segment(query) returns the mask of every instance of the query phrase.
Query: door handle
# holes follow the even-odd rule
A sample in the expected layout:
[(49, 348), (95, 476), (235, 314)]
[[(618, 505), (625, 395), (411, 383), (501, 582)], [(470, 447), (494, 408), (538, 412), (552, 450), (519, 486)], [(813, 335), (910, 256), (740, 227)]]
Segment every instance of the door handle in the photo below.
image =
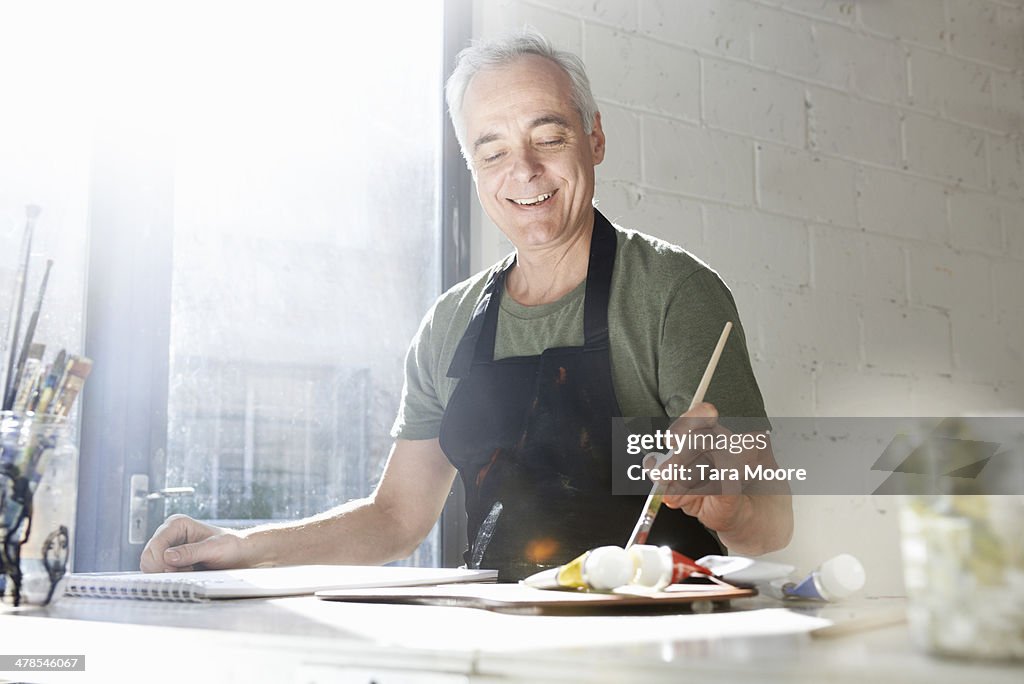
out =
[(148, 493), (145, 500), (150, 501), (166, 498), (174, 498), (186, 496), (193, 496), (195, 493), (195, 488), (191, 486), (181, 486), (177, 487), (170, 487), (161, 489), (155, 492)]

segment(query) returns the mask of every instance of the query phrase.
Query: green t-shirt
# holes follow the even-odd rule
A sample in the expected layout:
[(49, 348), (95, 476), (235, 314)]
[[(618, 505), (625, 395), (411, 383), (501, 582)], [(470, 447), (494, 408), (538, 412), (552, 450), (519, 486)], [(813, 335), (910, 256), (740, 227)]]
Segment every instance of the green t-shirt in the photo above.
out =
[[(677, 417), (686, 411), (726, 321), (735, 325), (705, 397), (725, 417), (765, 417), (764, 404), (750, 365), (743, 331), (731, 292), (712, 269), (681, 248), (648, 235), (616, 227), (617, 247), (609, 305), (610, 356), (614, 389), (624, 417)], [(512, 256), (458, 284), (442, 295), (425, 317), (407, 353), (404, 384), (399, 411), (391, 433), (394, 438), (415, 440), (437, 438), (444, 410), (459, 380), (446, 376), (456, 348), (467, 327), (477, 300), (492, 272), (508, 263)], [(585, 282), (554, 303), (524, 307), (505, 294), (501, 297), (494, 358), (538, 355), (546, 348), (582, 345)]]

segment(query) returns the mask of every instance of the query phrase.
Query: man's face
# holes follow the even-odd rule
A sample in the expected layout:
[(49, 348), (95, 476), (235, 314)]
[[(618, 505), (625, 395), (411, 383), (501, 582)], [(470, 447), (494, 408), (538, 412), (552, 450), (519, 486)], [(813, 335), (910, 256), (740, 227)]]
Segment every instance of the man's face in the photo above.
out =
[(566, 241), (591, 224), (593, 218), (594, 168), (604, 157), (604, 137), (598, 116), (591, 134), (585, 133), (579, 113), (572, 104), (570, 79), (558, 65), (540, 56), (526, 55), (503, 67), (483, 70), (474, 75), (465, 93), (462, 109), (467, 145), (480, 202), (488, 215), (517, 248), (553, 246)]

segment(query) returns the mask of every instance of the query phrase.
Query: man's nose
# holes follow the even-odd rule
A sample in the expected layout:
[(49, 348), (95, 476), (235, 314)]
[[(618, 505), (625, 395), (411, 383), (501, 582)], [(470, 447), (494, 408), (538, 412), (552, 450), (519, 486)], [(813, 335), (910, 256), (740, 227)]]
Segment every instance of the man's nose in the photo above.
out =
[(531, 181), (542, 173), (542, 166), (539, 159), (531, 149), (527, 148), (514, 153), (512, 174), (514, 179), (520, 182), (526, 183)]

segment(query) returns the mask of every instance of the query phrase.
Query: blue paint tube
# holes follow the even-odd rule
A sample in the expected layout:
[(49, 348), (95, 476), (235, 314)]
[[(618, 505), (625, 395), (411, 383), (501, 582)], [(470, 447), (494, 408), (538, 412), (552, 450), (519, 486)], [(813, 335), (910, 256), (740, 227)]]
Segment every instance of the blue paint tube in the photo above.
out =
[(846, 598), (862, 588), (865, 582), (865, 572), (861, 563), (851, 554), (841, 554), (824, 562), (800, 582), (783, 584), (781, 588), (783, 595), (788, 597), (829, 601), (836, 601)]

